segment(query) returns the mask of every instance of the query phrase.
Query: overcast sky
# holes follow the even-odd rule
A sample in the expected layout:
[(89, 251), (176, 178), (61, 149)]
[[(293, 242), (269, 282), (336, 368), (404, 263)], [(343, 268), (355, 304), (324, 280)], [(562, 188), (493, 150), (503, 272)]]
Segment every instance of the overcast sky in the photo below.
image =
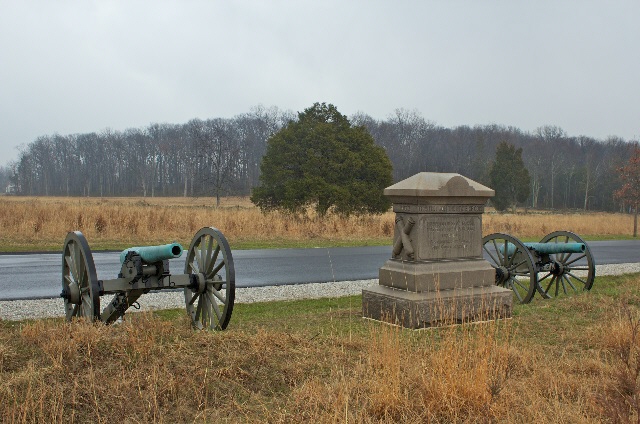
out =
[(496, 124), (513, 125), (530, 132), (543, 125), (559, 125), (570, 135), (586, 135), (602, 139), (614, 135), (629, 139), (640, 139), (640, 1), (481, 1), (390, 1), (354, 0), (278, 1), (0, 1), (0, 166), (18, 157), (19, 149), (41, 135), (78, 133), (145, 126), (153, 122), (182, 123), (194, 118), (232, 117), (260, 104), (296, 112), (322, 101), (334, 104), (346, 116), (361, 111), (381, 120), (398, 108), (415, 109), (427, 119), (443, 126)]

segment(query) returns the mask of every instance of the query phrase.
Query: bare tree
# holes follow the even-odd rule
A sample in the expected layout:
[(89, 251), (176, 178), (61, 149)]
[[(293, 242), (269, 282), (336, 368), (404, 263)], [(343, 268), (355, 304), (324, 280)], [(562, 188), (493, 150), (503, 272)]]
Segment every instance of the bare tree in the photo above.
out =
[(548, 174), (551, 180), (550, 185), (550, 206), (552, 210), (554, 208), (555, 188), (556, 177), (562, 168), (562, 164), (566, 162), (562, 156), (562, 147), (560, 143), (566, 136), (565, 132), (562, 128), (555, 126), (544, 126), (536, 129), (537, 136), (547, 145), (545, 150), (548, 154), (547, 159), (548, 157)]
[(220, 206), (220, 196), (226, 192), (236, 167), (240, 149), (237, 143), (237, 134), (230, 120), (218, 119), (203, 121), (197, 119), (190, 121), (190, 132), (194, 142), (195, 153), (201, 164), (201, 184), (211, 189), (203, 189), (205, 193), (212, 191), (216, 198), (216, 206)]
[(614, 193), (615, 197), (623, 202), (627, 203), (633, 208), (634, 216), (633, 237), (637, 237), (638, 233), (638, 207), (640, 203), (640, 147), (636, 146), (631, 157), (627, 163), (618, 169), (618, 170), (622, 184), (621, 188)]

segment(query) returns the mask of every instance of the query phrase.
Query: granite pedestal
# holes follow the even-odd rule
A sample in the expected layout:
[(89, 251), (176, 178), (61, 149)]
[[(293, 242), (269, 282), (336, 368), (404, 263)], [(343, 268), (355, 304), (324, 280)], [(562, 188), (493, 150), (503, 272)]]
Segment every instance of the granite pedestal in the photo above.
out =
[(392, 256), (379, 271), (379, 286), (363, 290), (363, 315), (368, 318), (388, 322), (410, 328), (418, 328), (510, 317), (512, 305), (512, 291), (495, 285), (495, 270), (482, 256), (482, 215), (487, 199), (494, 195), (494, 191), (459, 174), (425, 173), (417, 174), (385, 189), (384, 194), (392, 200), (396, 214)]

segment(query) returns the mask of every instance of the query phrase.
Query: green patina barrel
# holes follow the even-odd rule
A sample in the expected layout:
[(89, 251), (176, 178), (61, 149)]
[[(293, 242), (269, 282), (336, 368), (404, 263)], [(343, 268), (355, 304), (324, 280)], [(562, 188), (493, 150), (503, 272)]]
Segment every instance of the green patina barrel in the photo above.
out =
[(183, 249), (179, 243), (172, 243), (170, 244), (154, 246), (137, 247), (133, 247), (123, 250), (120, 255), (120, 259), (121, 265), (124, 261), (126, 256), (129, 251), (135, 251), (141, 258), (144, 263), (153, 263), (165, 260), (179, 257), (182, 255)]
[(585, 252), (586, 248), (584, 243), (524, 243), (524, 245), (542, 254), (574, 253), (581, 253)]
[[(584, 243), (536, 243), (528, 242), (523, 244), (530, 249), (534, 250), (540, 254), (548, 254), (571, 253), (581, 253), (585, 252), (586, 248)], [(508, 243), (507, 248), (507, 255), (512, 255), (516, 249), (515, 245)], [(503, 252), (504, 248), (503, 246), (499, 246), (500, 252)]]

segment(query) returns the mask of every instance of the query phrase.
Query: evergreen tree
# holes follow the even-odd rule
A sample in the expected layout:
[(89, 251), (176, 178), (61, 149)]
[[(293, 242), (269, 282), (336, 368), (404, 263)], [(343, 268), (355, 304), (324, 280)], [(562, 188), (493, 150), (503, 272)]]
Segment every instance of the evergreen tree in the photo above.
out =
[(490, 174), (491, 187), (495, 190), (496, 194), (492, 201), (495, 207), (499, 211), (503, 211), (510, 207), (515, 213), (517, 203), (526, 201), (528, 197), (530, 180), (528, 171), (525, 167), (522, 158), (522, 148), (517, 149), (512, 145), (503, 141), (497, 146), (496, 153), (496, 158), (491, 167)]
[(345, 116), (339, 113), (334, 105), (316, 102), (313, 106), (298, 114), (298, 120), (291, 122), (268, 140), (266, 153), (261, 162), (260, 185), (253, 190), (251, 201), (264, 211), (281, 210), (295, 214), (303, 214), (308, 207), (313, 207), (321, 216), (332, 210), (341, 215), (379, 213), (388, 210), (390, 204), (383, 194), (383, 189), (392, 183), (392, 165), (384, 150), (375, 144), (373, 138), (363, 126), (353, 127)]

